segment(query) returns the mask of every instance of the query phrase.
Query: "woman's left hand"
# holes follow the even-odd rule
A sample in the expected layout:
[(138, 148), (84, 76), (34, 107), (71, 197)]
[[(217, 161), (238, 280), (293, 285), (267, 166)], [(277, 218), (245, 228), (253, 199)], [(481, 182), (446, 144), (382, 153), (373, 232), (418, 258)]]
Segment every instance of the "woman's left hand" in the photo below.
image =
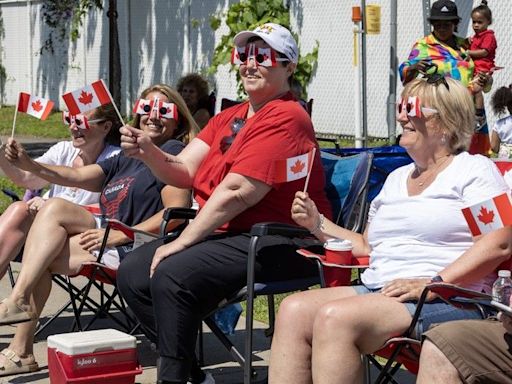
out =
[[(414, 279), (397, 279), (387, 283), (384, 286), (380, 292), (384, 295), (390, 297), (396, 297), (398, 301), (403, 302), (411, 300), (418, 300), (420, 297), (423, 290), (431, 281), (429, 278), (418, 278)], [(432, 300), (437, 296), (430, 292), (427, 296), (427, 302)]]
[[(79, 243), (85, 251), (91, 252), (99, 250), (101, 246), (105, 233), (105, 229), (90, 229), (80, 234), (80, 238)], [(120, 231), (115, 230), (111, 229), (107, 241), (107, 246), (110, 247), (121, 245), (127, 242), (127, 237)]]
[(150, 268), (150, 278), (152, 277), (156, 269), (160, 263), (162, 261), (166, 258), (187, 248), (187, 247), (180, 243), (179, 238), (169, 243), (161, 246), (156, 250)]
[(27, 205), (29, 210), (29, 212), (34, 214), (38, 212), (42, 207), (44, 204), (46, 200), (39, 196), (36, 196), (27, 201)]

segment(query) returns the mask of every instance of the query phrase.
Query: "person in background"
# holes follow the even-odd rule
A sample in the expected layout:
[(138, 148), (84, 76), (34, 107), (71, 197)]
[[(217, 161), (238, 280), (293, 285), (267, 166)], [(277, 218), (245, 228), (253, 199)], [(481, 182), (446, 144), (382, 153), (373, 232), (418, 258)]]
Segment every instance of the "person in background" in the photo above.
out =
[[(288, 207), (292, 202), (295, 191), (304, 189), (304, 178), (287, 182), (279, 176), (287, 167), (281, 168), (282, 161), (306, 154), (316, 148), (308, 190), (329, 217), (331, 208), (324, 191), (325, 178), (311, 120), (290, 92), (289, 83), (298, 62), (298, 46), (289, 30), (275, 23), (266, 23), (251, 31), (242, 31), (234, 37), (233, 65), (237, 65), (248, 100), (225, 110), (214, 116), (196, 138), (177, 157), (163, 153), (149, 141), (144, 133), (130, 126), (121, 127), (122, 148), (127, 154), (142, 159), (159, 178), (171, 185), (192, 188), (200, 208), (196, 217), (175, 240), (162, 239), (148, 243), (132, 252), (122, 263), (117, 276), (119, 290), (141, 323), (148, 337), (156, 343), (160, 357), (158, 380), (162, 383), (187, 383), (190, 375), (192, 383), (214, 383), (213, 377), (195, 372), (195, 347), (198, 330), (204, 316), (212, 312), (223, 300), (246, 285), (247, 259), (251, 238), (248, 233), (254, 223), (269, 221), (292, 223)], [(300, 247), (321, 247), (314, 239), (285, 239), (280, 236), (263, 236), (256, 257), (256, 281), (271, 281), (317, 275), (315, 264), (295, 252)]]
[[(475, 65), (474, 76), (479, 76), (480, 72), (491, 76), (495, 68), (495, 64), (494, 60), (497, 47), (497, 43), (494, 32), (487, 27), (492, 24), (492, 13), (487, 4), (487, 0), (482, 0), (481, 4), (473, 9), (471, 15), (473, 29), (475, 33), (470, 39), (470, 45), (468, 53), (473, 60)], [(474, 93), (477, 123), (481, 127), (486, 124), (485, 118), (484, 99), (482, 90)], [(490, 89), (493, 82), (489, 81), (488, 87), (484, 88), (487, 93)]]
[[(121, 125), (114, 108), (112, 104), (106, 104), (81, 115), (71, 116), (65, 111), (63, 122), (68, 125), (71, 135), (71, 141), (62, 141), (54, 145), (45, 153), (34, 161), (45, 164), (70, 166), (76, 168), (103, 161), (119, 152), (119, 129)], [(52, 184), (47, 197), (36, 196), (27, 201), (19, 201), (11, 204), (0, 217), (0, 278), (4, 276), (9, 263), (17, 256), (25, 242), (26, 237), (36, 215), (48, 198), (59, 197), (80, 205), (94, 205), (98, 203), (100, 194), (73, 187), (68, 187)], [(16, 185), (32, 190), (38, 190), (50, 185), (47, 181), (29, 172), (24, 171), (10, 164), (5, 157), (5, 145), (0, 145), (0, 167), (3, 171)]]
[(432, 384), (436, 383), (451, 384), (466, 384), (486, 383), (512, 384), (512, 317), (501, 312), (498, 317), (499, 321), (495, 319), (458, 321), (442, 324), (433, 328), (424, 334), (424, 339), (421, 352), (419, 369), (416, 384)]
[(291, 86), (290, 88), (292, 93), (300, 104), (308, 113), (311, 117), (311, 112), (308, 105), (307, 101), (302, 98), (303, 88), (299, 81), (298, 80), (294, 78), (292, 81)]
[[(289, 296), (280, 304), (271, 350), (269, 380), (271, 384), (292, 383), (296, 384), (325, 383), (361, 383), (363, 374), (361, 355), (373, 353), (381, 348), (389, 338), (402, 334), (409, 328), (419, 298), (426, 284), (443, 281), (460, 284), (477, 290), (486, 289), (487, 276), (495, 271), (497, 266), (510, 257), (512, 250), (512, 227), (507, 227), (490, 234), (486, 242), (475, 241), (460, 210), (509, 190), (493, 161), (484, 157), (470, 155), (466, 151), (473, 130), (474, 106), (470, 94), (461, 83), (451, 78), (428, 77), (413, 80), (406, 85), (398, 102), (398, 121), (404, 130), (399, 142), (415, 162), (396, 169), (388, 176), (381, 191), (371, 204), (367, 227), (362, 235), (345, 229), (322, 217), (312, 198), (299, 191), (291, 207), (292, 218), (322, 241), (332, 238), (351, 240), (355, 257), (370, 255), (369, 266), (361, 276), (361, 285), (310, 290)], [(481, 319), (480, 310), (462, 310), (430, 295), (422, 310), (414, 335), (418, 337), (432, 324), (461, 319)]]
[[(84, 262), (96, 261), (105, 232), (101, 218), (80, 206), (60, 198), (52, 198), (46, 202), (36, 217), (28, 234), (23, 255), (22, 269), (10, 295), (0, 303), (0, 325), (23, 323), (17, 326), (15, 334), (8, 347), (0, 352), (0, 376), (36, 371), (38, 367), (33, 354), (33, 340), (38, 318), (49, 296), (53, 274), (74, 275), (79, 272)], [(158, 234), (165, 207), (190, 207), (190, 190), (166, 185), (155, 177), (143, 162), (126, 156), (122, 153), (99, 163), (76, 168), (61, 166), (44, 165), (31, 160), (20, 145), (11, 139), (6, 148), (6, 157), (13, 164), (53, 183), (70, 186), (78, 186), (96, 192), (101, 192), (100, 205), (102, 216), (117, 220), (141, 230)], [(134, 125), (144, 132), (146, 139), (166, 153), (177, 155), (194, 136), (198, 129), (181, 96), (167, 85), (157, 84), (143, 91), (136, 107), (138, 112)], [(117, 268), (125, 255), (131, 250), (131, 241), (122, 231), (110, 230), (106, 249), (100, 261), (111, 268)], [(180, 225), (182, 221), (172, 220), (167, 229), (172, 229)]]
[(195, 120), (200, 129), (204, 128), (212, 116), (210, 114), (208, 84), (206, 80), (199, 74), (192, 73), (180, 78), (177, 84), (177, 89), (185, 101)]
[(512, 83), (508, 86), (504, 86), (495, 91), (491, 99), (491, 105), (495, 114), (501, 117), (508, 112), (508, 116), (502, 117), (496, 122), (492, 130), (491, 137), (491, 147), (493, 152), (497, 153), (500, 159), (512, 159)]
[[(474, 79), (474, 63), (466, 50), (467, 40), (455, 35), (460, 20), (456, 4), (450, 0), (437, 0), (432, 4), (430, 15), (428, 19), (433, 28), (432, 33), (416, 41), (411, 50), (407, 60), (402, 63), (399, 68), (400, 77), (404, 86), (419, 75), (428, 72), (430, 68), (436, 66), (438, 74), (458, 80), (474, 94), (480, 91), (491, 76), (483, 73)], [(474, 134), (468, 151), (472, 154), (478, 153), (488, 155), (490, 148), (487, 126), (483, 126)]]

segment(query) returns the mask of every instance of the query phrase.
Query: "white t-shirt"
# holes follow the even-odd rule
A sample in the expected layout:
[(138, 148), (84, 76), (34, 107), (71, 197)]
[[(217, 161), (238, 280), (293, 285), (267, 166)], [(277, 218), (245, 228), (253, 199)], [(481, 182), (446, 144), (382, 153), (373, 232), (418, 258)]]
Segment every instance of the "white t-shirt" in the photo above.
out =
[[(362, 275), (363, 284), (372, 289), (379, 288), (389, 281), (401, 278), (433, 277), (460, 256), (473, 245), (471, 233), (461, 211), (462, 208), (484, 201), (509, 189), (497, 168), (488, 158), (478, 155), (473, 156), (465, 152), (456, 156), (453, 160), (422, 193), (416, 196), (408, 196), (407, 180), (414, 167), (413, 163), (397, 169), (389, 175), (381, 191), (371, 204), (369, 214), (368, 238), (370, 247), (370, 266)], [(470, 287), (481, 290), (483, 281)]]
[(497, 120), (493, 128), (493, 129), (497, 134), (501, 141), (498, 157), (508, 159), (512, 158), (512, 116), (507, 116), (507, 117)]
[[(36, 161), (44, 164), (64, 166), (72, 166), (73, 160), (78, 156), (79, 150), (73, 146), (71, 141), (61, 141), (51, 147), (43, 155), (36, 159)], [(89, 205), (98, 203), (100, 195), (100, 193), (92, 192), (72, 187), (68, 187), (52, 184), (47, 197), (59, 197), (80, 205)], [(120, 148), (112, 145), (106, 145), (104, 149), (96, 160), (98, 162), (111, 157), (119, 153)]]

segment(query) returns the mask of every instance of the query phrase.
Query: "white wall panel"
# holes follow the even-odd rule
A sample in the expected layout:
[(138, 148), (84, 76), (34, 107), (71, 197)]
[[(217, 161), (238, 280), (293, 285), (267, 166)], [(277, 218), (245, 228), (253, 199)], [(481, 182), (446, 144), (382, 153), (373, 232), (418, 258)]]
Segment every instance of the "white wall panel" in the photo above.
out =
[[(121, 55), (122, 77), (121, 91), (125, 101), (120, 107), (124, 112), (129, 111), (134, 100), (143, 89), (154, 83), (162, 82), (175, 85), (180, 76), (190, 71), (206, 72), (216, 44), (227, 28), (224, 24), (215, 32), (209, 27), (209, 17), (226, 9), (233, 0), (118, 0), (118, 25)], [(42, 21), (40, 0), (26, 1), (0, 0), (0, 5), (5, 32), (0, 41), (2, 48), (2, 63), (6, 69), (7, 77), (3, 98), (5, 104), (15, 104), (18, 91), (28, 91), (52, 98), (62, 107), (61, 95), (66, 91), (72, 90), (100, 78), (108, 80), (108, 20), (106, 15), (108, 1), (104, 0), (104, 11), (90, 11), (85, 20), (81, 36), (76, 43), (55, 41), (55, 54), (44, 53), (40, 55), (39, 50), (50, 32)], [(313, 121), (318, 134), (353, 135), (355, 114), (354, 99), (353, 38), (353, 24), (351, 20), (351, 8), (359, 1), (337, 0), (289, 0), (293, 29), (299, 34), (301, 52), (311, 52), (317, 40), (320, 45), (317, 69), (308, 90), (310, 98), (314, 98)], [(367, 0), (367, 4), (381, 4), (381, 35), (367, 35), (367, 82), (368, 132), (370, 136), (387, 137), (386, 106), (389, 84), (389, 56), (390, 0)], [(493, 26), (499, 43), (496, 63), (507, 68), (496, 73), (494, 90), (501, 85), (508, 85), (512, 78), (511, 62), (512, 50), (508, 40), (512, 32), (512, 1), (489, 1), (495, 17)], [(422, 0), (398, 0), (398, 41), (397, 54), (399, 63), (406, 58), (412, 45), (423, 33)], [(228, 65), (219, 67), (218, 73), (209, 78), (212, 89), (216, 89), (219, 106), (221, 97), (236, 98), (236, 80)], [(469, 18), (472, 7), (481, 1), (456, 0), (463, 20), (458, 33), (465, 36), (472, 34)], [(491, 125), (497, 117), (490, 114)]]

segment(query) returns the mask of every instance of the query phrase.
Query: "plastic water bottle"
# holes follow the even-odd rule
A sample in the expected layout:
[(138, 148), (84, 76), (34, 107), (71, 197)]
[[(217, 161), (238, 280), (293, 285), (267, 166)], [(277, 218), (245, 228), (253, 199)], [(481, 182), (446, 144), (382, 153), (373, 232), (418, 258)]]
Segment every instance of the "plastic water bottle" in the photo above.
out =
[(512, 288), (511, 271), (509, 270), (500, 270), (498, 273), (498, 278), (494, 283), (492, 288), (492, 292), (493, 300), (500, 303), (504, 304), (508, 306), (510, 302), (510, 297), (512, 292)]

